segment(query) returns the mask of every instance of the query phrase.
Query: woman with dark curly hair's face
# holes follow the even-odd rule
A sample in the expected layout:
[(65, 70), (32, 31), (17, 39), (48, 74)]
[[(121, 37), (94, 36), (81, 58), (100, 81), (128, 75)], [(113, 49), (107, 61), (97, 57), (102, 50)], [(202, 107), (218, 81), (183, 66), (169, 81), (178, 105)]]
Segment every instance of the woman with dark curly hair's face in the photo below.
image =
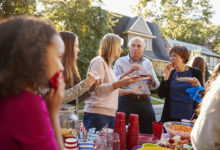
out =
[[(57, 115), (57, 112), (63, 100), (65, 85), (63, 79), (63, 66), (61, 61), (64, 51), (64, 44), (61, 38), (54, 28), (48, 23), (39, 19), (27, 17), (17, 17), (15, 18), (7, 19), (0, 22), (0, 101), (0, 144), (2, 149), (11, 149), (15, 150), (26, 149), (48, 149), (53, 150), (64, 149), (62, 138), (60, 132), (59, 119)], [(40, 96), (37, 93), (39, 87), (50, 87), (50, 90), (44, 99)]]

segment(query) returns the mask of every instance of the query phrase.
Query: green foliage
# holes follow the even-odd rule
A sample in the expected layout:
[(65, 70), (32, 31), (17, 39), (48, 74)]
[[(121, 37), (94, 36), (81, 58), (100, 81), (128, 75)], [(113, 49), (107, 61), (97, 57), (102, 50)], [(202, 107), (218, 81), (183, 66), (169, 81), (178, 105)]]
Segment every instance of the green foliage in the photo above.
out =
[[(212, 7), (209, 2), (209, 0), (153, 0), (149, 2), (149, 0), (139, 0), (138, 6), (135, 6), (134, 11), (139, 15), (143, 15), (150, 21), (154, 22), (159, 25), (160, 30), (163, 36), (163, 37), (195, 44), (202, 45), (208, 40), (215, 40), (218, 34), (220, 36), (220, 27), (213, 25), (210, 21), (214, 12), (212, 11)], [(215, 47), (220, 43), (219, 39), (212, 45)]]
[(22, 15), (27, 16), (34, 15), (38, 15), (34, 12), (36, 12), (36, 0), (1, 0), (0, 3), (0, 16), (3, 17), (15, 16)]
[(220, 26), (218, 26), (216, 30), (216, 33), (214, 37), (213, 38), (212, 44), (213, 48), (215, 51), (213, 52), (218, 52), (216, 53), (220, 54)]
[(122, 57), (128, 55), (129, 51), (129, 49), (127, 48), (122, 48), (123, 50), (122, 54), (119, 56)]
[[(91, 59), (97, 55), (97, 51), (99, 47), (99, 43), (102, 37), (107, 33), (112, 31), (112, 27), (117, 20), (112, 21), (115, 14), (102, 10), (100, 6), (102, 4), (102, 0), (41, 0), (2, 0), (0, 3), (0, 17), (16, 16), (21, 15), (27, 16), (34, 15), (42, 16), (50, 21), (55, 27), (59, 31), (67, 30), (73, 32), (77, 34), (79, 38), (80, 50), (78, 62), (79, 70), (82, 78), (85, 78), (86, 72)], [(42, 8), (37, 10), (37, 3)]]
[(83, 110), (85, 105), (85, 102), (81, 102), (79, 105), (79, 110)]
[[(67, 30), (73, 32), (77, 34), (79, 38), (80, 47), (80, 51), (78, 61), (79, 71), (82, 78), (85, 78), (86, 73), (91, 59), (97, 55), (97, 51), (99, 47), (99, 43), (102, 37), (109, 32), (113, 32), (111, 27), (115, 24), (112, 20), (114, 16), (113, 14), (103, 10), (98, 6), (92, 6), (92, 0), (62, 0), (64, 1), (56, 0), (50, 1), (43, 1), (44, 7), (45, 7), (44, 16), (48, 18), (56, 27), (58, 31)], [(95, 1), (99, 4), (102, 2), (100, 1)]]

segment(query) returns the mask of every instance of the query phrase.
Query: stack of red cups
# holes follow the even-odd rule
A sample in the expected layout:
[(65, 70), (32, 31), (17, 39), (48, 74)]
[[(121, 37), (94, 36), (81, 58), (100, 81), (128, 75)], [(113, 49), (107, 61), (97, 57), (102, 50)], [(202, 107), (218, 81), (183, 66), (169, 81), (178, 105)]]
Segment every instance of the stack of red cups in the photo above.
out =
[(139, 116), (136, 114), (130, 114), (129, 119), (128, 134), (126, 135), (128, 135), (127, 139), (128, 137), (127, 141), (128, 139), (128, 150), (132, 150), (133, 147), (138, 145), (139, 141)]
[(116, 117), (115, 123), (114, 132), (119, 134), (120, 140), (120, 150), (125, 150), (126, 146), (126, 126), (125, 117), (125, 113), (121, 112), (117, 112)]

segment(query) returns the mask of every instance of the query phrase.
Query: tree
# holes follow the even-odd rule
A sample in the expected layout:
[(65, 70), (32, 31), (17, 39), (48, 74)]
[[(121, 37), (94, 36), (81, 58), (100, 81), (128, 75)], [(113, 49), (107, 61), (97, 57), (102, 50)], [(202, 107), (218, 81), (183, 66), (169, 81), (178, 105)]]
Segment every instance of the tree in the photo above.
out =
[[(209, 3), (209, 0), (149, 0), (139, 0), (139, 3), (132, 9), (139, 15), (144, 15), (144, 17), (157, 24), (158, 24), (160, 29), (163, 36), (164, 37), (195, 44), (202, 45), (208, 40), (215, 40), (218, 34), (220, 34), (220, 30), (219, 26), (213, 25), (210, 20), (213, 14), (212, 7)], [(220, 43), (219, 40), (214, 43), (214, 47)]]
[(21, 15), (28, 16), (32, 15), (36, 15), (36, 9), (37, 3), (36, 5), (36, 0), (1, 0), (0, 3), (0, 16), (3, 17), (16, 16)]
[(112, 31), (112, 26), (114, 25), (113, 18), (113, 14), (102, 10), (100, 6), (92, 6), (92, 2), (96, 2), (100, 5), (101, 1), (83, 0), (62, 0), (64, 1), (57, 0), (53, 0), (49, 2), (47, 1), (43, 1), (45, 7), (44, 16), (48, 18), (56, 27), (59, 31), (63, 30), (67, 30), (75, 33), (79, 36), (80, 50), (79, 57), (78, 61), (79, 71), (83, 79), (85, 77), (90, 61), (93, 58), (97, 55), (97, 51), (99, 47), (99, 43), (102, 37), (107, 33)]
[(220, 31), (219, 33), (220, 29), (220, 26), (219, 25), (217, 31), (218, 31), (215, 35), (213, 39), (212, 44), (214, 51), (214, 52), (218, 52), (216, 53), (220, 54)]

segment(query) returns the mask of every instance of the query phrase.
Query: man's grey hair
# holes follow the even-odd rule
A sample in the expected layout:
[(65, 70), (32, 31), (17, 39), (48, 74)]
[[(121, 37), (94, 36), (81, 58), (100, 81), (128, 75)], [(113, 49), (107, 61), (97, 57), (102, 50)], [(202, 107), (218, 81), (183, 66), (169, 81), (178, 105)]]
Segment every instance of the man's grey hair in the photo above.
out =
[(144, 49), (146, 48), (146, 43), (144, 39), (138, 36), (134, 37), (129, 41), (128, 46), (129, 48), (131, 46), (132, 42), (136, 40), (140, 40)]

